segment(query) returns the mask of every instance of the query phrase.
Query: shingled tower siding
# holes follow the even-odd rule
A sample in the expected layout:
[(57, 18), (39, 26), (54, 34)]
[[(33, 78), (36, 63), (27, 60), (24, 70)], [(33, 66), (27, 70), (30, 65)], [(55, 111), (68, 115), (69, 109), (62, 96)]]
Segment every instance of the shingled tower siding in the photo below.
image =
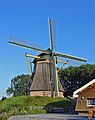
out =
[[(54, 83), (53, 68), (53, 64), (49, 61), (40, 61), (36, 62), (36, 63), (34, 67), (34, 74), (33, 81), (30, 88), (30, 95), (33, 96), (51, 96), (51, 92), (52, 90), (54, 91), (53, 95), (54, 94), (55, 97), (55, 88), (54, 85), (55, 87)], [(62, 97), (63, 95), (63, 88), (60, 82), (61, 81), (58, 81), (59, 85), (59, 96)]]

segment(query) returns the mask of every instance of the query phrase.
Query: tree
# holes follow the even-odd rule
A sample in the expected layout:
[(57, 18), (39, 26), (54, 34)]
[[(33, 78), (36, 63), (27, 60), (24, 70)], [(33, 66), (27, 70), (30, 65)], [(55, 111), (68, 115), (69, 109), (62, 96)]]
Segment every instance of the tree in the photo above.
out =
[(14, 96), (17, 96), (28, 95), (29, 93), (30, 81), (31, 83), (30, 78), (28, 75), (21, 74), (23, 75), (19, 75), (13, 78), (12, 78), (11, 82), (11, 86), (7, 88), (9, 89), (6, 90), (6, 94), (8, 95), (12, 95), (11, 94)]
[(1, 101), (5, 101), (3, 100), (7, 99), (4, 95), (1, 99)]
[(78, 67), (75, 67), (71, 66), (65, 69), (64, 72), (62, 69), (59, 73), (59, 76), (61, 80), (61, 82), (63, 86), (65, 92), (65, 96), (72, 96), (74, 91), (81, 87), (93, 79), (95, 79), (95, 65), (91, 64), (93, 65), (87, 64), (86, 65), (82, 65)]

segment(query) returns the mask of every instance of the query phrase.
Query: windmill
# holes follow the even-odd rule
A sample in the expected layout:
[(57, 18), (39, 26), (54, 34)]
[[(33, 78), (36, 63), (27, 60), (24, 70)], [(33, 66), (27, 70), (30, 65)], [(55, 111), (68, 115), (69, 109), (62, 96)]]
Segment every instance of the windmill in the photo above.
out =
[[(45, 96), (60, 96), (59, 94), (63, 95), (61, 93), (63, 92), (62, 87), (58, 79), (57, 66), (56, 68), (57, 62), (57, 57), (62, 57), (75, 60), (79, 61), (86, 62), (86, 59), (70, 55), (58, 52), (55, 52), (54, 49), (54, 45), (53, 34), (54, 34), (52, 29), (53, 19), (52, 21), (49, 17), (48, 21), (49, 25), (50, 41), (50, 48), (46, 50), (38, 48), (39, 47), (35, 47), (30, 44), (25, 43), (19, 41), (21, 40), (15, 37), (11, 37), (9, 43), (22, 47), (34, 50), (39, 52), (41, 53), (37, 56), (29, 55), (30, 54), (25, 54), (26, 57), (30, 57), (34, 58), (33, 64), (34, 62), (34, 70), (33, 74), (34, 78), (31, 86), (33, 87), (30, 87), (30, 91), (32, 91), (31, 96), (32, 94), (37, 95), (39, 95), (37, 94), (38, 92), (38, 88), (43, 89), (41, 90), (39, 94), (42, 95), (43, 94)], [(41, 93), (41, 92), (42, 91), (44, 92)]]

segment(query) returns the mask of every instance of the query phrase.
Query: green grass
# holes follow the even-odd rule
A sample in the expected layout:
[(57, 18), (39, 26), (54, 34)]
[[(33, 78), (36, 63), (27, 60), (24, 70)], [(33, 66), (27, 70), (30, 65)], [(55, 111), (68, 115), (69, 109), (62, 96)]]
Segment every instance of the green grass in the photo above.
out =
[(69, 101), (65, 98), (61, 98), (45, 97), (41, 97), (37, 96), (33, 97), (29, 96), (19, 96), (17, 97), (13, 97), (3, 100), (5, 101), (0, 101), (0, 118), (1, 120), (5, 120), (11, 116), (16, 115), (34, 114), (41, 113), (45, 113), (49, 112), (49, 108), (52, 107), (50, 108), (55, 107), (65, 107), (63, 108), (67, 107), (74, 106), (74, 103)]

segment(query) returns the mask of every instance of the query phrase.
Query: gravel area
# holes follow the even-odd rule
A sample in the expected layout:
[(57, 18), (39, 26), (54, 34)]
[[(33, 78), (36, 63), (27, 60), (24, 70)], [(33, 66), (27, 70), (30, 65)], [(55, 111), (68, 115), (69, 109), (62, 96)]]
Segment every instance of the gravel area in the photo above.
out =
[[(86, 117), (81, 116), (73, 114), (35, 114), (31, 115), (25, 115), (13, 116), (8, 119), (9, 120), (88, 120), (88, 118)], [(95, 118), (90, 119), (93, 120), (95, 120)]]

